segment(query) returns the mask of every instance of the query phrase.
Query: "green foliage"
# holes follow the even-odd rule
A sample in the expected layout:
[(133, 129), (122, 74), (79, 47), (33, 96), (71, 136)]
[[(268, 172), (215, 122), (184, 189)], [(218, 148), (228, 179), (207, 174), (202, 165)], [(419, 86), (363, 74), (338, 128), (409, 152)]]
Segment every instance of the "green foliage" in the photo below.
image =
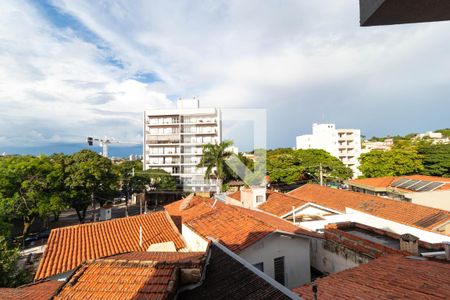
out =
[(361, 164), (359, 168), (365, 177), (372, 178), (372, 177), (395, 176), (414, 174), (420, 173), (423, 169), (422, 160), (422, 156), (418, 154), (415, 150), (401, 149), (393, 149), (389, 151), (374, 150), (360, 156), (359, 160)]
[(323, 175), (327, 178), (339, 179), (343, 180), (352, 177), (352, 170), (346, 167), (341, 161), (325, 151), (317, 149), (298, 150), (286, 149), (281, 149), (269, 150), (267, 153), (267, 172), (272, 182), (291, 184), (303, 179), (313, 178), (317, 180), (320, 175), (320, 165), (322, 165)]
[[(66, 189), (65, 198), (69, 205), (75, 209), (81, 222), (84, 221), (86, 209), (92, 201), (94, 205), (97, 201), (102, 206), (108, 198), (111, 198), (117, 190), (117, 179), (116, 175), (113, 171), (111, 160), (100, 155), (93, 151), (87, 150), (82, 150), (67, 157), (65, 161), (65, 179), (64, 181)], [(93, 196), (94, 201), (91, 200)]]
[(203, 145), (203, 155), (197, 167), (202, 169), (202, 167), (206, 168), (205, 175), (205, 179), (209, 178), (214, 177), (221, 181), (225, 180), (227, 172), (226, 170), (227, 166), (225, 162), (233, 153), (226, 149), (233, 145), (233, 141), (224, 141), (219, 144), (207, 144)]
[(431, 145), (433, 140), (425, 138), (421, 139), (410, 139), (400, 138), (398, 139), (394, 139), (394, 144), (392, 148), (393, 149), (400, 149), (412, 151), (417, 151), (418, 148)]
[(20, 217), (23, 221), (24, 225), (24, 229), (23, 234), (27, 236), (29, 228), (37, 218), (43, 218), (49, 213), (59, 213), (64, 206), (59, 195), (59, 190), (55, 183), (58, 178), (58, 173), (52, 161), (49, 157), (45, 156), (34, 157), (30, 156), (14, 156), (0, 160), (0, 215)]
[(423, 158), (423, 163), (424, 169), (422, 173), (426, 175), (445, 177), (450, 177), (450, 144), (439, 144), (435, 145), (424, 146), (419, 148), (418, 152)]
[(25, 271), (21, 270), (17, 267), (17, 262), (20, 256), (18, 248), (13, 248), (9, 246), (4, 236), (0, 236), (0, 287), (15, 287), (23, 284), (27, 282), (31, 279)]

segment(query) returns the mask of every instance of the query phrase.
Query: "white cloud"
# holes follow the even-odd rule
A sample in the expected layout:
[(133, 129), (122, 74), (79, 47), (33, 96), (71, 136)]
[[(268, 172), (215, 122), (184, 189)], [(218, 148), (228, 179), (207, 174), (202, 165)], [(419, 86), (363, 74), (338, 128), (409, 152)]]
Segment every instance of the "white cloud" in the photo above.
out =
[(70, 30), (62, 30), (54, 27), (43, 18), (34, 7), (24, 2), (13, 1), (2, 3), (0, 15), (0, 103), (3, 109), (0, 113), (0, 134), (2, 138), (0, 146), (34, 146), (52, 143), (82, 142), (87, 134), (113, 136), (117, 138), (139, 140), (141, 135), (142, 113), (143, 109), (150, 106), (168, 106), (172, 103), (165, 95), (151, 90), (150, 85), (127, 78), (128, 72), (104, 62), (104, 52), (93, 44), (85, 41)]
[[(108, 46), (105, 50), (82, 38), (74, 30), (55, 28), (29, 4), (15, 1), (5, 2), (0, 17), (0, 102), (8, 110), (0, 113), (3, 121), (0, 132), (10, 137), (17, 127), (23, 132), (41, 129), (44, 138), (72, 136), (83, 136), (89, 133), (114, 135), (120, 138), (134, 138), (140, 134), (142, 109), (152, 106), (171, 106), (167, 96), (199, 96), (203, 105), (212, 106), (268, 108), (269, 146), (292, 146), (295, 134), (308, 132), (311, 122), (332, 121), (343, 127), (360, 127), (365, 134), (395, 134), (447, 126), (444, 116), (450, 114), (450, 106), (445, 104), (450, 76), (447, 55), (450, 45), (446, 38), (450, 32), (447, 22), (441, 23), (365, 28), (358, 27), (358, 3), (353, 1), (239, 1), (116, 1), (60, 0), (52, 3), (62, 11), (78, 20), (101, 39)], [(145, 84), (131, 79), (135, 73), (155, 73), (162, 81)], [(123, 69), (110, 64), (105, 59), (110, 54), (123, 63)], [(423, 114), (424, 105), (440, 109)], [(28, 137), (30, 141), (36, 142), (36, 137)]]

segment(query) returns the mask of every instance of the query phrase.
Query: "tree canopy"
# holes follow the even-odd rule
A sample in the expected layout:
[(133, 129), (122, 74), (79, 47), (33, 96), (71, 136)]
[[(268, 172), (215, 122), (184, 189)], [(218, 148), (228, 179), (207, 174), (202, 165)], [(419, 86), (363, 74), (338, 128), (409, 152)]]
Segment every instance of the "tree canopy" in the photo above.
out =
[(286, 148), (280, 149), (269, 150), (267, 153), (267, 172), (272, 182), (290, 184), (306, 179), (318, 179), (320, 175), (320, 166), (322, 166), (323, 174), (325, 178), (344, 180), (352, 177), (352, 170), (344, 165), (341, 161), (324, 150), (316, 149), (296, 150)]
[(49, 213), (58, 214), (64, 207), (59, 194), (60, 191), (57, 183), (59, 179), (60, 173), (55, 164), (46, 156), (32, 157), (34, 156), (13, 156), (0, 160), (0, 214), (4, 216), (11, 216), (20, 217), (23, 221), (24, 227), (23, 234), (27, 236), (29, 228), (38, 217), (43, 218)]
[(399, 149), (394, 149), (387, 151), (375, 150), (362, 154), (359, 159), (360, 163), (359, 168), (365, 177), (372, 178), (372, 177), (395, 176), (407, 175), (420, 173), (423, 169), (422, 160), (422, 156), (418, 154), (415, 150)]
[(423, 160), (423, 166), (424, 168), (422, 173), (426, 175), (446, 177), (450, 177), (450, 144), (439, 144), (435, 145), (431, 145), (422, 147), (418, 149), (418, 153), (422, 156)]

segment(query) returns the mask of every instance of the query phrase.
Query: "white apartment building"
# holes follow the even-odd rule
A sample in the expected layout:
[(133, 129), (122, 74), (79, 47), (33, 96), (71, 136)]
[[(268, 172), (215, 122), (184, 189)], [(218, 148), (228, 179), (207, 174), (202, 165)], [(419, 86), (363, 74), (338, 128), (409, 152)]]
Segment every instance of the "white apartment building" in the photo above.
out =
[(361, 135), (359, 129), (336, 129), (335, 124), (320, 124), (314, 123), (312, 127), (312, 134), (297, 136), (296, 139), (296, 149), (322, 149), (328, 152), (342, 161), (344, 165), (352, 169), (354, 174), (354, 179), (362, 174), (358, 169), (359, 163), (358, 159), (361, 153)]
[(221, 143), (221, 114), (219, 109), (213, 108), (200, 108), (198, 99), (185, 99), (183, 100), (177, 100), (177, 109), (155, 109), (144, 111), (144, 157), (143, 162), (145, 170), (153, 168), (163, 169), (177, 178), (177, 183), (185, 189), (192, 191), (213, 191), (217, 190), (216, 181), (212, 180), (204, 180), (205, 168), (196, 168), (202, 157), (202, 145), (210, 143)]

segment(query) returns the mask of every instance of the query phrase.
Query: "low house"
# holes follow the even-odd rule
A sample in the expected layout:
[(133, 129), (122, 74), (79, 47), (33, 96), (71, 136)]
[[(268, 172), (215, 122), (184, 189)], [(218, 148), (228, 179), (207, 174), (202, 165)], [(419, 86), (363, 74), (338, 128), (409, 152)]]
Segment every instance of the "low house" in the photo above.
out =
[(391, 176), (376, 178), (367, 178), (351, 180), (347, 181), (346, 183), (352, 191), (409, 202), (440, 209), (450, 210), (450, 178), (419, 175), (412, 175), (410, 176)]
[(63, 279), (70, 275), (75, 268), (85, 261), (132, 251), (181, 251), (185, 246), (183, 239), (168, 213), (164, 211), (100, 222), (85, 224), (54, 229), (51, 232), (42, 258), (35, 276), (35, 280), (51, 277), (55, 279)]
[(279, 217), (286, 218), (290, 215), (294, 214), (300, 218), (307, 207), (309, 211), (312, 204), (316, 210), (323, 210), (321, 220), (301, 222), (302, 226), (320, 231), (326, 224), (349, 221), (356, 222), (383, 229), (399, 234), (410, 233), (429, 243), (438, 243), (449, 240), (450, 228), (450, 212), (411, 203), (398, 201), (374, 196), (355, 192), (330, 188), (314, 184), (307, 184), (288, 193), (288, 195), (298, 199), (296, 203), (293, 199), (290, 203), (268, 201), (258, 208), (271, 213), (276, 212)]
[(190, 197), (170, 204), (165, 207), (176, 223), (180, 227), (187, 246), (192, 251), (203, 251), (210, 238), (217, 239), (223, 245), (279, 282), (288, 287), (294, 287), (298, 281), (305, 283), (310, 281), (310, 240), (321, 236), (313, 232), (308, 231), (276, 217), (265, 213), (227, 204), (207, 198), (195, 197)]
[(315, 280), (314, 283), (300, 286), (292, 290), (305, 300), (319, 299), (321, 300), (334, 299), (450, 299), (450, 263), (447, 261), (414, 257), (397, 254), (391, 254), (373, 260), (365, 264)]

